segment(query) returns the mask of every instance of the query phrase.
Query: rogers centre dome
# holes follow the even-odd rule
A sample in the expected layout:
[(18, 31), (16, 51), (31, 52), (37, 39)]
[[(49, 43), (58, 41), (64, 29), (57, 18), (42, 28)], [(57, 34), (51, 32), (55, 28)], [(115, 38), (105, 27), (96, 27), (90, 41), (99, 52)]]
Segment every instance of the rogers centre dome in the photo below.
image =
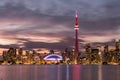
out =
[(50, 54), (46, 56), (45, 55), (44, 60), (62, 60), (63, 59), (62, 56), (61, 56), (57, 54)]

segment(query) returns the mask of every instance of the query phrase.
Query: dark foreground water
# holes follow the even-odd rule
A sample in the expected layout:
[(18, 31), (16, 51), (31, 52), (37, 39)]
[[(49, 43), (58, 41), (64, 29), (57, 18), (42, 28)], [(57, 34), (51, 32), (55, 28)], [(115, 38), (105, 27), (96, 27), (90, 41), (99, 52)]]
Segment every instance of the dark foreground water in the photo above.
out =
[(1, 65), (0, 68), (0, 80), (120, 80), (120, 67), (118, 64), (117, 66), (113, 65), (11, 65), (7, 66), (5, 65)]

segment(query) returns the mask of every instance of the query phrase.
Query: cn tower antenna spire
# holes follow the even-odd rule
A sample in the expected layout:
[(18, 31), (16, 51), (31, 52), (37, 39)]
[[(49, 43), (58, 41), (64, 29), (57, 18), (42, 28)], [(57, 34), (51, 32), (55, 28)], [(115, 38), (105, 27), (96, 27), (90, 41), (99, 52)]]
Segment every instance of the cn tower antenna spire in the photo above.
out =
[(76, 25), (78, 25), (78, 10), (76, 8)]
[(79, 51), (78, 38), (78, 32), (79, 28), (78, 21), (78, 10), (76, 8), (76, 11), (75, 24), (74, 28), (75, 32), (75, 59), (77, 60), (78, 55)]

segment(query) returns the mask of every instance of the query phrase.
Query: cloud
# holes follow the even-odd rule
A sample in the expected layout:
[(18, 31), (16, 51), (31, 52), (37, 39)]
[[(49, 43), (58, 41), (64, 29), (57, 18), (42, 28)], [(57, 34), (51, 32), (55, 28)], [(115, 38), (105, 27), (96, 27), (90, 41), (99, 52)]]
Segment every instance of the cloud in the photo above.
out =
[[(92, 42), (94, 43), (98, 42), (100, 43), (109, 42), (114, 39), (119, 37), (120, 19), (119, 15), (111, 15), (115, 13), (118, 14), (119, 12), (120, 11), (116, 12), (118, 9), (119, 3), (114, 2), (114, 4), (111, 3), (113, 2), (107, 1), (102, 1), (100, 2), (96, 0), (95, 1), (94, 3), (87, 1), (89, 0), (85, 0), (77, 1), (79, 0), (73, 1), (71, 0), (68, 2), (61, 0), (62, 1), (54, 0), (56, 1), (41, 0), (41, 2), (33, 1), (28, 0), (22, 3), (5, 3), (4, 5), (0, 6), (0, 33), (1, 43), (1, 47), (13, 46), (18, 47), (18, 46), (22, 46), (26, 47), (30, 49), (35, 48), (36, 48), (57, 49), (62, 50), (68, 47), (69, 48), (74, 48), (74, 24), (75, 19), (74, 18), (75, 12), (74, 12), (76, 7), (78, 7), (79, 13), (79, 23), (80, 27), (79, 32), (79, 40), (80, 48), (84, 43), (88, 42)], [(113, 9), (110, 10), (109, 6), (115, 8), (115, 12)], [(110, 16), (108, 12), (107, 14), (107, 9), (110, 13)], [(8, 41), (9, 39), (9, 43), (7, 43)], [(1, 41), (5, 41), (6, 42), (3, 42)], [(82, 5), (77, 5), (80, 4)]]
[[(54, 16), (58, 15), (56, 16), (75, 16), (72, 14), (76, 14), (74, 13), (76, 8), (78, 8), (79, 14), (80, 12), (80, 17), (83, 18), (98, 19), (105, 18), (113, 16), (113, 17), (118, 16), (120, 16), (119, 13), (120, 13), (119, 9), (120, 5), (119, 4), (119, 0), (111, 0), (107, 1), (103, 0), (91, 0), (93, 1), (85, 0), (73, 0), (75, 1), (71, 0), (67, 1), (63, 0), (36, 0), (32, 1), (34, 0), (12, 0), (12, 2), (7, 0), (3, 0), (1, 4), (5, 4), (9, 6), (11, 5), (11, 4), (15, 6), (18, 5), (20, 5), (17, 7), (19, 11), (21, 8), (18, 7), (21, 6), (23, 6), (24, 9), (24, 5), (28, 8), (34, 10), (38, 10), (36, 11), (43, 13), (41, 14), (45, 14)], [(9, 4), (6, 4), (6, 2), (8, 3), (9, 1)], [(11, 8), (10, 6), (9, 10)], [(21, 11), (20, 13), (22, 13)]]
[(105, 16), (108, 17), (115, 17), (116, 15), (116, 17), (120, 16), (120, 12), (119, 9), (120, 5), (120, 1), (118, 0), (108, 0), (110, 1), (105, 1), (104, 9), (105, 11)]

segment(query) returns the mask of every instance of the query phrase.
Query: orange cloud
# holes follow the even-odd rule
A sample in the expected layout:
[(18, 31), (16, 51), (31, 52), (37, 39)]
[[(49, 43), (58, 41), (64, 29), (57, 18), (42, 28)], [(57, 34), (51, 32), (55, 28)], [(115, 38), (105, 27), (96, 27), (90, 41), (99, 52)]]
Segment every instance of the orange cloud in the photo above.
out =
[(59, 37), (47, 36), (48, 37), (44, 36), (39, 36), (33, 35), (35, 36), (29, 35), (19, 35), (18, 38), (22, 38), (30, 40), (28, 41), (39, 42), (51, 43), (55, 43), (59, 42), (64, 38)]
[(82, 35), (78, 37), (86, 42), (101, 42), (99, 43), (109, 42), (113, 40), (114, 39), (118, 39), (120, 36), (116, 34), (116, 35), (109, 33), (111, 34), (98, 35), (95, 34), (91, 35), (93, 34)]

